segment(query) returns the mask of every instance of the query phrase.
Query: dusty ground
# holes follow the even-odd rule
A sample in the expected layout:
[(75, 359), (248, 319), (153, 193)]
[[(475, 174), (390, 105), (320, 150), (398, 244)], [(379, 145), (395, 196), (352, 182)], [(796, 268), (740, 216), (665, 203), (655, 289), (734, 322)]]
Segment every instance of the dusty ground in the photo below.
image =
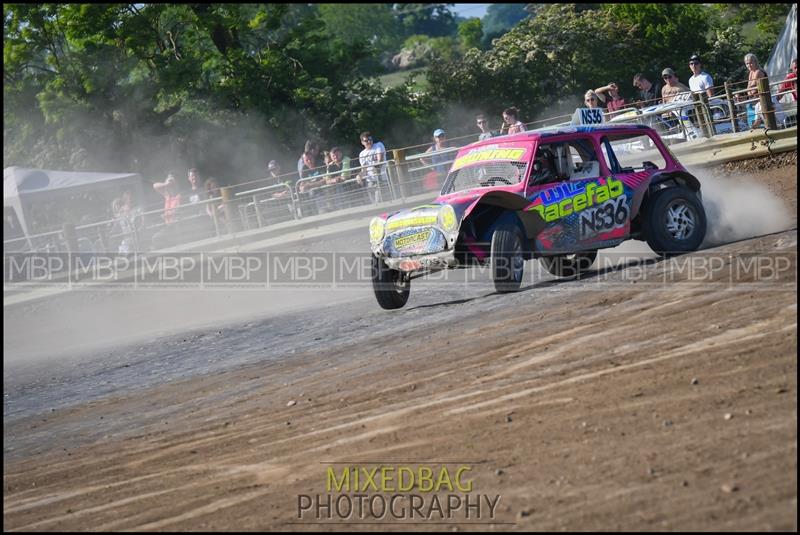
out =
[[(263, 530), (352, 529), (637, 530), (797, 530), (797, 236), (796, 229), (726, 245), (693, 255), (698, 270), (686, 270), (686, 263), (654, 260), (620, 269), (599, 269), (581, 281), (538, 280), (514, 295), (496, 295), (480, 281), (466, 289), (419, 285), (406, 309), (392, 314), (381, 312), (367, 299), (309, 313), (286, 324), (257, 322), (212, 333), (193, 333), (145, 344), (114, 359), (114, 367), (144, 379), (116, 395), (84, 396), (84, 400), (13, 413), (28, 395), (41, 400), (48, 387), (68, 398), (85, 387), (81, 369), (21, 386), (4, 377), (4, 526), (10, 530)], [(444, 519), (400, 520), (351, 519), (349, 524), (297, 514), (298, 494), (326, 494), (326, 469), (346, 462), (361, 466), (470, 466), (473, 495), (501, 496), (494, 517)], [(238, 358), (237, 366), (146, 384), (169, 355), (179, 355), (187, 365), (230, 354)], [(796, 193), (796, 163), (789, 167), (774, 165), (754, 177), (774, 191)], [(701, 269), (713, 255), (725, 265), (709, 277)], [(754, 253), (767, 262), (754, 280)], [(95, 385), (108, 380), (109, 372), (91, 371)]]

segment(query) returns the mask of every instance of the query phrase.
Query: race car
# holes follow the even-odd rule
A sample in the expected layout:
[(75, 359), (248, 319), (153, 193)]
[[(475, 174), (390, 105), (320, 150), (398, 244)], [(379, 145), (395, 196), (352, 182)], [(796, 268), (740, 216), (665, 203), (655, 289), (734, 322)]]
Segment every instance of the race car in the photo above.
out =
[(538, 258), (549, 272), (560, 277), (573, 277), (593, 265), (598, 249), (612, 247), (630, 239), (645, 240), (656, 253), (667, 255), (697, 250), (706, 235), (706, 217), (701, 198), (699, 181), (676, 160), (654, 129), (641, 125), (604, 125), (543, 129), (476, 142), (459, 149), (439, 195), (432, 203), (374, 217), (369, 226), (374, 294), (383, 309), (400, 309), (408, 301), (411, 280), (439, 270), (487, 265), (497, 292), (517, 291), (521, 286), (525, 260)]

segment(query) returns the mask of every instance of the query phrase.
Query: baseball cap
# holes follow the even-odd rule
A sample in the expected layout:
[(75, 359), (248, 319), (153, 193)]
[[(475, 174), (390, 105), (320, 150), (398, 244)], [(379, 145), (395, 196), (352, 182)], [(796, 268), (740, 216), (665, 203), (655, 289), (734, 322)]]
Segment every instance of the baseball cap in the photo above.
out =
[(662, 76), (666, 75), (675, 76), (675, 73), (673, 69), (669, 68), (664, 68), (661, 74)]
[(445, 131), (442, 129), (436, 129), (433, 134), (434, 137), (438, 137), (443, 136), (445, 135)]
[(702, 63), (701, 58), (696, 54), (695, 54), (691, 56), (689, 61), (692, 62), (696, 61), (697, 62)]
[(279, 167), (279, 166), (276, 160), (270, 160), (268, 164), (268, 169), (274, 169)]

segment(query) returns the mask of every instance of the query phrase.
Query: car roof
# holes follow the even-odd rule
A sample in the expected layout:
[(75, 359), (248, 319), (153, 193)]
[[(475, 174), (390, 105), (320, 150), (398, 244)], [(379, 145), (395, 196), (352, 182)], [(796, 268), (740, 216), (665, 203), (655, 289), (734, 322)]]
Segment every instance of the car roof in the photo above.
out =
[(609, 133), (620, 133), (633, 132), (645, 130), (653, 130), (650, 127), (638, 124), (630, 124), (616, 125), (605, 124), (593, 126), (561, 125), (522, 132), (517, 134), (494, 137), (475, 143), (469, 146), (480, 146), (484, 145), (495, 144), (500, 141), (507, 142), (532, 141), (545, 138), (563, 135), (600, 132)]

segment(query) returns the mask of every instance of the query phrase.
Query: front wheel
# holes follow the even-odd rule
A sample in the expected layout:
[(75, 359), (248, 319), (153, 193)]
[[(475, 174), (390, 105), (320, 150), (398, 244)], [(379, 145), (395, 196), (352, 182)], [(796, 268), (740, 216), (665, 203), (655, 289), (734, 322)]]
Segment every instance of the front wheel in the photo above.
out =
[(517, 291), (520, 287), (522, 279), (524, 267), (522, 236), (518, 227), (510, 225), (504, 225), (497, 228), (492, 235), (490, 260), (492, 277), (496, 291), (501, 293)]
[(390, 310), (402, 308), (406, 303), (410, 294), (410, 277), (406, 274), (400, 271), (389, 268), (381, 258), (372, 255), (372, 280), (374, 292), (379, 305), (384, 309)]
[(597, 256), (596, 250), (591, 252), (546, 256), (541, 257), (540, 261), (544, 268), (550, 273), (558, 277), (573, 277), (578, 275), (583, 272), (587, 271), (594, 262)]
[(707, 222), (704, 207), (696, 194), (688, 188), (682, 187), (672, 187), (656, 191), (648, 201), (643, 214), (642, 228), (646, 241), (653, 251), (662, 256), (668, 256), (697, 250), (705, 238)]

